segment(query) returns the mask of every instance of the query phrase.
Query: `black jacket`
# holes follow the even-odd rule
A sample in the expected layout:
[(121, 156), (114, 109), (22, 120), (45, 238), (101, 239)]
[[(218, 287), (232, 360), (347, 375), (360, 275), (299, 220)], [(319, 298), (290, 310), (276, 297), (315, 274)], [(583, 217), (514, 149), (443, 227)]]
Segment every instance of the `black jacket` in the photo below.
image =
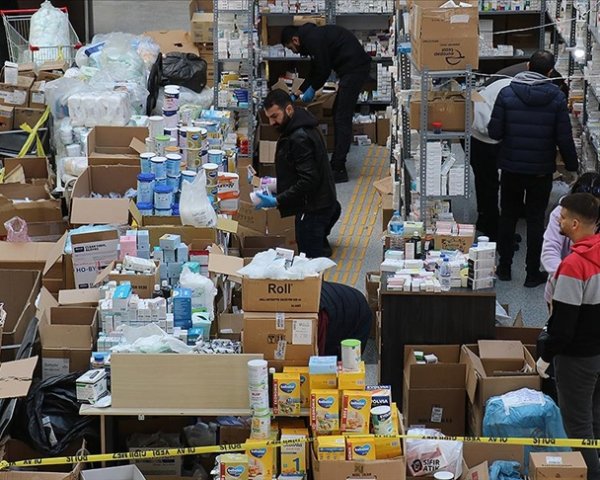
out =
[(572, 130), (565, 95), (543, 75), (532, 72), (522, 72), (515, 77), (511, 84), (500, 91), (495, 104), (488, 127), (489, 138), (502, 141), (497, 161), (499, 168), (512, 173), (538, 175), (552, 174), (556, 169), (556, 147), (558, 146), (568, 171), (576, 171), (578, 166), (577, 156), (572, 136)]
[(312, 212), (333, 206), (337, 200), (335, 185), (324, 140), (318, 128), (318, 121), (314, 116), (303, 108), (295, 108), (295, 112), (278, 140), (275, 158), (278, 196), (276, 197), (282, 218), (300, 213)]
[[(523, 72), (528, 71), (529, 62), (521, 62), (516, 64), (506, 67), (498, 71), (495, 75), (490, 77), (483, 85), (485, 87), (504, 77), (514, 77), (518, 74)], [(555, 70), (553, 70), (548, 78), (555, 79), (552, 83), (558, 86), (568, 99), (569, 93), (569, 86), (564, 80), (561, 74)]]
[(303, 93), (311, 85), (315, 91), (322, 87), (329, 77), (333, 69), (339, 78), (346, 74), (369, 72), (371, 59), (357, 39), (351, 32), (344, 28), (336, 25), (327, 25), (319, 27), (311, 23), (303, 25), (299, 28), (300, 50), (301, 54), (312, 58), (310, 74), (301, 87)]

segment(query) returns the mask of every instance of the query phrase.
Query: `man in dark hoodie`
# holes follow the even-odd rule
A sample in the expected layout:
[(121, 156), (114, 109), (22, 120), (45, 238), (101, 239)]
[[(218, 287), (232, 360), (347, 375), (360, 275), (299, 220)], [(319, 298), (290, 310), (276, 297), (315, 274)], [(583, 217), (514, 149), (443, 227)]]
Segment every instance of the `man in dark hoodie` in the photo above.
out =
[(497, 164), (501, 170), (501, 209), (498, 238), (499, 264), (496, 277), (504, 281), (511, 281), (511, 268), (514, 251), (514, 234), (525, 196), (527, 231), (526, 279), (523, 286), (532, 288), (545, 283), (548, 275), (540, 270), (540, 259), (543, 240), (545, 214), (552, 186), (552, 175), (556, 169), (556, 151), (557, 145), (568, 171), (577, 172), (578, 163), (565, 95), (548, 77), (554, 66), (554, 56), (549, 52), (539, 51), (530, 58), (529, 71), (517, 74), (512, 82), (500, 91), (496, 100), (488, 127), (489, 138), (501, 141)]
[[(553, 361), (560, 406), (565, 429), (570, 438), (600, 440), (600, 234), (596, 234), (600, 212), (600, 200), (590, 193), (575, 193), (561, 199), (561, 210), (559, 220), (560, 232), (572, 241), (571, 253), (563, 259), (551, 281), (553, 289), (552, 304), (552, 313), (547, 326), (547, 336), (541, 347), (541, 355), (537, 363), (538, 374), (543, 378), (548, 378), (547, 369)], [(588, 468), (588, 480), (600, 480), (600, 465), (598, 449), (582, 449), (582, 453)]]
[(358, 97), (369, 75), (371, 59), (355, 36), (345, 28), (335, 25), (318, 26), (309, 23), (300, 27), (288, 26), (283, 29), (281, 39), (283, 45), (296, 53), (311, 57), (311, 69), (308, 77), (300, 88), (303, 93), (301, 97), (302, 101), (309, 102), (313, 99), (316, 91), (322, 88), (333, 70), (339, 78), (338, 91), (333, 110), (334, 120), (334, 139), (335, 145), (331, 163), (336, 183), (348, 182), (348, 176), (345, 164), (352, 140), (352, 120)]
[(281, 134), (277, 144), (275, 160), (278, 193), (275, 197), (259, 193), (260, 202), (257, 208), (278, 208), (282, 217), (295, 215), (295, 227), (298, 250), (311, 258), (331, 256), (331, 248), (327, 238), (341, 214), (341, 206), (337, 200), (335, 187), (324, 140), (318, 126), (318, 121), (312, 114), (303, 108), (295, 108), (289, 95), (281, 90), (274, 90), (268, 94), (264, 101), (264, 109), (271, 125), (277, 127)]

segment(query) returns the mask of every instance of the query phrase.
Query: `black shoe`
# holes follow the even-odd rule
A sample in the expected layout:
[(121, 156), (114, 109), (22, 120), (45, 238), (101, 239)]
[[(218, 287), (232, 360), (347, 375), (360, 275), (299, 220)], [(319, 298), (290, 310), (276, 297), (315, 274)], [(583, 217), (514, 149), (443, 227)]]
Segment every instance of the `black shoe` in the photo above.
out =
[(496, 270), (496, 276), (498, 280), (503, 281), (511, 281), (512, 279), (511, 271), (510, 267), (506, 267), (501, 265), (499, 265)]
[(341, 183), (345, 183), (349, 181), (349, 179), (347, 171), (345, 167), (344, 167), (340, 169), (335, 169), (333, 170), (334, 180), (336, 184)]
[(518, 242), (517, 244), (516, 241), (513, 245), (513, 250), (514, 252), (518, 252), (520, 250), (520, 246)]
[(547, 272), (538, 272), (531, 274), (527, 274), (524, 284), (525, 288), (534, 288), (547, 282), (548, 274)]
[(522, 236), (518, 233), (517, 232), (514, 236), (514, 242), (519, 243), (523, 242), (522, 241)]
[(330, 258), (333, 254), (332, 248), (330, 245), (328, 240), (326, 238), (324, 241), (323, 253), (323, 257), (325, 257)]

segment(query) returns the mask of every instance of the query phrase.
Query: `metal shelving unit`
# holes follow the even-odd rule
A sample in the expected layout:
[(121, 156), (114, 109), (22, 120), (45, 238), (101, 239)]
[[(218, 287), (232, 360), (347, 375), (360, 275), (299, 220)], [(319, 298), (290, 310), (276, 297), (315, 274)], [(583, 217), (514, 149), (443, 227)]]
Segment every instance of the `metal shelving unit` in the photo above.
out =
[[(255, 56), (256, 46), (254, 42), (254, 37), (256, 6), (255, 0), (246, 0), (249, 8), (243, 9), (220, 9), (218, 0), (213, 0), (214, 24), (214, 48), (213, 53), (215, 69), (214, 84), (214, 104), (217, 109), (231, 111), (236, 116), (235, 120), (238, 124), (240, 115), (247, 115), (249, 139), (248, 146), (248, 154), (238, 154), (242, 156), (253, 157), (254, 143), (253, 139), (256, 126), (256, 104), (254, 96), (256, 77)], [(219, 92), (223, 71), (237, 69), (241, 78), (244, 78), (247, 85), (248, 95), (248, 106), (240, 106), (222, 105), (219, 101)], [(229, 26), (233, 23), (236, 28), (246, 30), (248, 58), (219, 58), (219, 51), (220, 33), (225, 25)], [(226, 64), (229, 68), (225, 68)]]

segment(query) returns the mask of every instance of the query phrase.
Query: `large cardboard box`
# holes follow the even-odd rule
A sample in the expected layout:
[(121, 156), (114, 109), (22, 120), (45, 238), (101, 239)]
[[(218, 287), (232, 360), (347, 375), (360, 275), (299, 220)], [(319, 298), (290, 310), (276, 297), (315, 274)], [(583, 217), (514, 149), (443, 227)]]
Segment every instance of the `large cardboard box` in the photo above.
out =
[(152, 31), (144, 32), (144, 35), (151, 37), (159, 46), (161, 52), (165, 55), (171, 52), (192, 53), (198, 56), (198, 48), (194, 45), (194, 41), (189, 32), (182, 30), (169, 30), (165, 31)]
[(145, 151), (144, 142), (149, 133), (147, 127), (129, 127), (97, 126), (90, 131), (87, 142), (88, 148), (89, 165), (106, 164), (126, 164), (139, 166), (139, 153)]
[(277, 145), (277, 141), (259, 140), (259, 162), (265, 164), (275, 164), (275, 157)]
[(113, 354), (111, 358), (111, 380), (112, 406), (116, 408), (137, 408), (216, 410), (228, 411), (239, 410), (241, 415), (249, 414), (247, 362), (254, 359), (262, 359), (262, 355), (250, 354), (224, 355), (135, 354)]
[(27, 106), (29, 102), (29, 91), (34, 81), (34, 79), (30, 77), (19, 75), (17, 78), (17, 84), (13, 85), (6, 83), (0, 83), (0, 105), (19, 106)]
[(1, 300), (4, 304), (7, 315), (2, 333), (2, 343), (5, 347), (20, 344), (30, 321), (34, 318), (36, 312), (35, 301), (41, 287), (41, 273), (38, 271), (26, 270), (0, 270)]
[(440, 235), (436, 234), (434, 237), (434, 241), (435, 249), (440, 250), (458, 250), (467, 254), (474, 241), (474, 236), (464, 235)]
[(238, 237), (240, 241), (240, 248), (241, 256), (245, 258), (252, 258), (257, 254), (270, 249), (281, 248), (288, 248), (286, 236), (280, 235), (274, 235), (266, 236), (257, 232), (238, 230)]
[(116, 262), (113, 261), (99, 273), (95, 280), (94, 284), (100, 286), (106, 281), (116, 281), (117, 283), (126, 282), (130, 283), (134, 293), (143, 299), (147, 299), (151, 298), (156, 284), (160, 285), (160, 273), (159, 275), (160, 262), (156, 262), (156, 269), (154, 273), (145, 275), (140, 273), (126, 274), (114, 274), (110, 273), (115, 269)]
[(510, 461), (517, 462), (520, 467), (519, 472), (522, 477), (525, 471), (524, 464), (529, 460), (524, 458), (525, 454), (525, 450), (524, 446), (499, 444), (463, 443), (463, 473), (459, 480), (489, 480), (489, 467), (496, 461)]
[(24, 157), (20, 158), (7, 158), (3, 159), (4, 166), (6, 170), (5, 179), (5, 183), (24, 183), (36, 185), (48, 185), (51, 183), (49, 179), (50, 171), (48, 164), (48, 159), (45, 157)]
[(318, 354), (317, 344), (318, 322), (318, 315), (314, 313), (261, 313), (245, 312), (243, 327), (243, 348), (245, 353), (261, 353), (266, 360), (302, 360), (307, 365), (310, 357)]
[(572, 480), (585, 480), (587, 477), (587, 466), (580, 452), (541, 452), (533, 453), (530, 453), (528, 474), (531, 480), (547, 480), (551, 479)]
[[(430, 92), (427, 107), (428, 130), (433, 130), (432, 124), (435, 122), (441, 122), (443, 131), (465, 131), (466, 110), (465, 109), (466, 103), (464, 95), (459, 92)], [(417, 98), (413, 98), (410, 103), (410, 128), (420, 130), (421, 128), (421, 100), (419, 94)]]
[(33, 108), (45, 108), (46, 104), (45, 97), (45, 87), (46, 81), (35, 81), (30, 90), (30, 95), (29, 106)]
[(377, 117), (377, 145), (385, 147), (387, 144), (387, 142), (390, 135), (390, 119), (378, 114)]
[(9, 131), (13, 129), (14, 115), (14, 107), (10, 106), (0, 105), (0, 131)]
[[(467, 369), (466, 386), (468, 399), (467, 406), (467, 425), (470, 433), (479, 437), (482, 433), (482, 423), (485, 410), (485, 404), (490, 397), (502, 395), (509, 392), (523, 388), (540, 389), (540, 378), (536, 373), (535, 361), (529, 352), (520, 342), (500, 341), (486, 341), (478, 345), (463, 345), (461, 349), (461, 356), (460, 361), (465, 364)], [(520, 351), (517, 351), (516, 344), (520, 345)], [(518, 370), (507, 370), (518, 367)]]
[(353, 137), (359, 135), (367, 135), (373, 144), (377, 143), (377, 122), (371, 122), (369, 123), (353, 123), (352, 128), (352, 133)]
[[(37, 355), (30, 358), (19, 360), (4, 362), (0, 365), (0, 384), (2, 385), (0, 389), (0, 399), (18, 398), (27, 396), (33, 379), (33, 375), (38, 359)], [(0, 480), (2, 480), (1, 475)]]
[(16, 128), (20, 128), (21, 124), (26, 124), (33, 128), (38, 122), (44, 114), (45, 110), (44, 108), (35, 108), (23, 106), (18, 106), (14, 108), (14, 124)]
[(478, 29), (479, 25), (478, 6), (455, 8), (433, 8), (429, 5), (416, 3), (411, 10), (411, 27), (412, 53), (413, 59), (418, 69), (441, 70), (463, 70), (468, 66), (474, 69), (478, 69), (479, 55), (479, 44)]
[(55, 243), (51, 242), (30, 242), (24, 243), (0, 242), (0, 269), (28, 270), (33, 270), (42, 271), (47, 261), (48, 257), (55, 247)]
[(0, 184), (0, 237), (4, 237), (7, 233), (3, 223), (17, 215), (28, 223), (62, 222), (62, 218), (61, 201), (51, 198), (45, 185), (36, 185), (12, 183)]
[(242, 278), (242, 307), (245, 312), (283, 312), (306, 313), (315, 313), (319, 311), (320, 296), (322, 280), (321, 276), (317, 277), (307, 277), (302, 280), (279, 280)]
[(293, 216), (282, 218), (278, 209), (257, 210), (250, 202), (241, 200), (239, 210), (235, 217), (239, 225), (261, 233), (270, 235), (283, 233), (295, 229), (295, 217)]
[[(466, 366), (460, 363), (460, 345), (410, 345), (405, 347), (404, 374), (403, 411), (407, 428), (418, 425), (440, 430), (447, 435), (464, 435), (465, 427), (466, 392), (465, 388)], [(418, 364), (414, 355), (415, 350), (436, 355), (439, 363), (433, 364)]]
[(137, 176), (140, 168), (132, 166), (89, 166), (78, 178), (73, 187), (71, 204), (70, 221), (72, 225), (101, 224), (127, 225), (130, 215), (130, 200), (126, 198), (90, 198), (92, 193), (107, 195), (111, 193), (125, 194), (128, 189), (137, 187)]
[[(33, 471), (24, 471), (2, 472), (2, 475), (12, 474), (14, 477), (8, 476), (0, 477), (0, 479), (7, 480), (79, 480), (79, 476), (81, 468), (81, 464), (69, 465), (59, 465), (38, 467)], [(39, 458), (44, 458), (48, 455), (35, 449), (29, 445), (22, 441), (10, 437), (4, 438), (0, 447), (0, 458), (5, 461), (10, 462), (14, 462)], [(64, 456), (71, 455), (76, 455), (81, 449), (86, 447), (85, 441), (76, 440), (68, 445), (60, 454)]]

